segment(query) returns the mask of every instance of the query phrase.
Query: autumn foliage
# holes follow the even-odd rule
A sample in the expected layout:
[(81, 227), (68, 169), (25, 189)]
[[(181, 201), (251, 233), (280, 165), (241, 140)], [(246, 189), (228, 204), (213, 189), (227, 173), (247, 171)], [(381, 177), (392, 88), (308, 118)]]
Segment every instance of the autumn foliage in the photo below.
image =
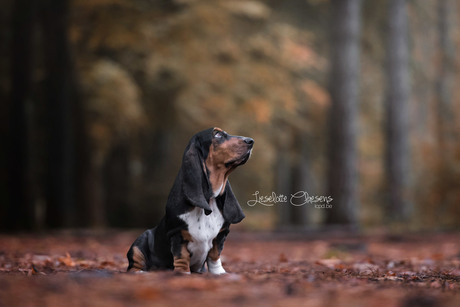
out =
[(86, 233), (60, 233), (53, 235), (0, 236), (0, 304), (6, 306), (60, 306), (64, 305), (75, 306), (87, 305), (94, 306), (154, 305), (173, 306), (184, 304), (191, 306), (232, 306), (241, 304), (255, 306), (304, 306), (345, 305), (412, 306), (420, 304), (430, 306), (457, 306), (460, 302), (460, 268), (458, 235), (408, 236), (404, 237), (379, 235), (369, 236), (348, 236), (333, 234), (321, 234), (306, 236), (287, 235), (270, 233), (252, 235), (236, 232), (232, 234), (224, 249), (223, 263), (229, 274), (217, 277), (207, 274), (177, 275), (172, 272), (126, 273), (127, 261), (124, 255), (137, 232)]

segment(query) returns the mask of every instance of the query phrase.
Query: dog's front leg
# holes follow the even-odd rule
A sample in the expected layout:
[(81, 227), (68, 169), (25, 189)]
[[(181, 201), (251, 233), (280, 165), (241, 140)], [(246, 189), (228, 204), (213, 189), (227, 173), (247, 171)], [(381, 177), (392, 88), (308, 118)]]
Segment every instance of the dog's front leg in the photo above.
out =
[(178, 233), (171, 237), (171, 250), (173, 257), (174, 262), (173, 263), (175, 272), (190, 274), (190, 253), (187, 248), (188, 241), (190, 240), (186, 240), (191, 236), (187, 231), (183, 230), (179, 233)]
[(227, 236), (229, 232), (229, 228), (223, 228), (221, 231), (213, 241), (213, 245), (207, 256), (207, 261), (208, 269), (210, 273), (218, 275), (225, 274), (226, 272), (222, 265), (220, 257), (221, 251), (222, 253), (224, 243)]

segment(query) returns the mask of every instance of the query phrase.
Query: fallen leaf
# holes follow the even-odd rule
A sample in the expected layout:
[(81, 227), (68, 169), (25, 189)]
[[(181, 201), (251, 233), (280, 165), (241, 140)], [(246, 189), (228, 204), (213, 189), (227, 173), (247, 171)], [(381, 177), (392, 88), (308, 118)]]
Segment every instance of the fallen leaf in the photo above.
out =
[(328, 268), (335, 269), (336, 267), (337, 266), (343, 262), (339, 259), (333, 258), (331, 259), (324, 259), (318, 260), (314, 263), (316, 264), (328, 267)]
[(65, 257), (59, 257), (58, 260), (60, 263), (66, 266), (71, 267), (75, 267), (76, 264), (75, 263), (72, 259), (69, 253), (67, 252)]
[(279, 262), (288, 262), (288, 260), (285, 254), (283, 253), (282, 252), (279, 256)]
[(368, 275), (373, 274), (378, 271), (379, 267), (379, 266), (373, 264), (367, 263), (357, 263), (353, 264), (353, 269), (357, 270), (360, 274)]

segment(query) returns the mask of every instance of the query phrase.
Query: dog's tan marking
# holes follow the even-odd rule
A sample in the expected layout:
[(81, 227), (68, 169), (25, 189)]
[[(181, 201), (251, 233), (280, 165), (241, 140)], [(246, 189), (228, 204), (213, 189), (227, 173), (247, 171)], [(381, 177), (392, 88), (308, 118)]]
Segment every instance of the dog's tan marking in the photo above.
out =
[(188, 232), (190, 231), (185, 230), (181, 230), (181, 234), (183, 239), (184, 240), (188, 242), (194, 242), (194, 240), (190, 233)]
[(185, 244), (182, 244), (181, 253), (180, 257), (175, 256), (174, 259), (174, 270), (175, 272), (184, 273), (190, 273), (190, 254), (188, 250), (187, 249), (187, 243), (183, 243)]
[[(215, 191), (220, 187), (222, 187), (219, 194), (221, 196), (224, 192), (228, 177), (235, 167), (227, 167), (226, 163), (242, 157), (247, 150), (247, 147), (243, 140), (239, 138), (232, 138), (221, 143), (214, 139), (213, 140), (210, 146), (208, 155), (206, 159), (205, 164), (210, 173), (209, 178), (213, 191)], [(213, 130), (223, 132), (223, 130), (217, 127)]]
[(133, 266), (129, 271), (133, 272), (137, 271), (141, 271), (145, 269), (146, 263), (144, 254), (141, 251), (137, 246), (134, 246), (133, 249), (133, 254), (132, 258), (134, 263), (133, 262)]
[(220, 258), (220, 254), (218, 250), (217, 241), (215, 238), (213, 241), (213, 245), (211, 249), (208, 253), (208, 258), (209, 258), (214, 261), (216, 261)]

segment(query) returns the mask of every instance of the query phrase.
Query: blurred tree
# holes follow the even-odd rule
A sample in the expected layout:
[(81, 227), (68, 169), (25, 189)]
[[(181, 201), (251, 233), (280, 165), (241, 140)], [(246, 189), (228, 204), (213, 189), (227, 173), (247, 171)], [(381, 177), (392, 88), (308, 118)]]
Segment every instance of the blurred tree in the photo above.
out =
[(75, 156), (74, 119), (73, 112), (75, 93), (75, 85), (70, 54), (70, 49), (67, 32), (68, 26), (69, 0), (45, 0), (40, 2), (41, 21), (43, 32), (43, 39), (45, 76), (44, 99), (47, 111), (47, 138), (47, 153), (48, 157), (47, 172), (46, 211), (46, 224), (50, 227), (60, 227), (73, 225), (75, 213)]
[(115, 216), (122, 216), (124, 226), (128, 222), (129, 216), (127, 208), (131, 194), (131, 174), (129, 166), (131, 157), (131, 153), (136, 143), (135, 132), (143, 120), (142, 114), (139, 105), (139, 90), (132, 78), (118, 63), (105, 59), (85, 64), (84, 68), (80, 67), (80, 92), (82, 104), (84, 111), (83, 122), (79, 122), (83, 128), (78, 142), (80, 146), (85, 145), (80, 151), (83, 159), (79, 158), (79, 163), (83, 164), (84, 171), (79, 178), (82, 182), (79, 193), (82, 201), (79, 205), (82, 213), (80, 218), (86, 221), (86, 226), (97, 227), (105, 227), (110, 222), (119, 219)]
[(455, 60), (457, 55), (454, 37), (454, 33), (456, 17), (456, 1), (452, 0), (442, 0), (437, 3), (438, 9), (438, 14), (437, 18), (438, 26), (438, 69), (436, 79), (437, 110), (436, 114), (437, 124), (438, 150), (437, 176), (438, 180), (436, 182), (437, 186), (436, 191), (438, 195), (439, 210), (441, 219), (447, 224), (452, 220), (452, 213), (454, 213), (457, 202), (453, 200), (455, 194), (458, 189), (458, 170), (452, 167), (455, 163), (455, 148), (458, 146), (455, 138), (456, 120), (455, 109), (453, 103), (453, 97), (454, 81), (456, 70)]
[[(311, 139), (307, 134), (302, 131), (295, 131), (293, 134), (294, 143), (296, 147), (294, 151), (295, 157), (292, 167), (292, 185), (291, 190), (294, 194), (299, 191), (309, 192), (312, 195), (318, 195), (315, 192), (312, 167), (312, 152)], [(310, 204), (298, 207), (296, 206), (290, 206), (291, 210), (291, 221), (292, 225), (300, 225), (307, 226), (312, 223), (311, 218), (312, 209), (315, 210)]]
[[(296, 127), (288, 124), (280, 122), (277, 127), (283, 127), (283, 130), (288, 132), (276, 142), (279, 147), (276, 166), (275, 186), (277, 191), (289, 198), (295, 193), (299, 191), (309, 192), (311, 196), (314, 195), (314, 184), (312, 166), (312, 149), (309, 144), (308, 134)], [(279, 204), (278, 226), (284, 230), (304, 228), (312, 225), (312, 210), (313, 208), (310, 203), (302, 206), (295, 206), (291, 204)]]
[(5, 218), (2, 216), (2, 228), (11, 229), (24, 229), (31, 228), (33, 224), (34, 212), (32, 205), (32, 201), (29, 196), (30, 188), (28, 146), (29, 148), (29, 137), (27, 131), (28, 124), (27, 109), (28, 102), (31, 98), (31, 86), (32, 72), (31, 68), (32, 42), (32, 35), (34, 26), (36, 19), (37, 5), (35, 1), (27, 0), (19, 0), (14, 2), (12, 16), (12, 36), (10, 53), (11, 59), (11, 69), (10, 73), (11, 81), (11, 87), (9, 113), (8, 140), (8, 200)]
[(454, 116), (452, 104), (452, 90), (454, 74), (453, 69), (456, 55), (455, 50), (455, 44), (452, 38), (452, 31), (454, 24), (455, 1), (449, 0), (440, 0), (438, 3), (438, 28), (439, 50), (438, 75), (436, 84), (436, 88), (438, 100), (438, 115), (438, 139), (440, 152), (442, 156), (446, 151), (445, 144), (446, 138), (449, 138), (451, 128), (454, 121), (453, 115)]
[(409, 179), (410, 173), (409, 150), (409, 108), (410, 84), (408, 66), (408, 39), (407, 35), (408, 27), (406, 0), (391, 0), (388, 5), (388, 27), (386, 53), (386, 76), (387, 80), (386, 95), (386, 102), (385, 106), (386, 114), (385, 130), (386, 134), (386, 151), (385, 156), (386, 168), (386, 177), (388, 193), (388, 204), (386, 210), (387, 219), (391, 219), (391, 221), (406, 221), (411, 217), (412, 211), (412, 206), (409, 199)]
[(331, 62), (330, 85), (331, 105), (329, 121), (329, 146), (328, 151), (329, 155), (328, 176), (328, 195), (333, 198), (333, 209), (327, 211), (326, 224), (356, 225), (357, 221), (357, 209), (358, 205), (357, 190), (357, 125), (358, 89), (358, 77), (360, 69), (359, 60), (360, 54), (361, 0), (333, 0), (331, 4), (331, 29), (332, 33), (331, 40)]
[[(280, 194), (289, 196), (291, 192), (293, 177), (291, 165), (292, 163), (292, 158), (290, 152), (293, 140), (291, 133), (287, 133), (278, 139), (276, 143), (278, 147), (277, 155), (275, 163), (275, 173), (276, 173), (274, 185)], [(287, 204), (283, 204), (278, 207), (278, 227), (285, 229), (291, 228), (293, 224), (292, 218), (293, 212), (292, 208)], [(290, 128), (283, 123), (279, 123), (278, 126), (282, 132), (287, 131)], [(289, 150), (285, 149), (289, 148)]]
[(126, 227), (127, 226), (131, 226), (130, 224), (133, 219), (132, 211), (129, 206), (130, 197), (132, 197), (131, 193), (129, 165), (129, 147), (122, 144), (120, 144), (111, 151), (104, 166), (103, 174), (104, 176), (105, 190), (111, 193), (106, 193), (105, 206), (102, 207), (107, 209), (103, 213), (107, 218), (108, 224), (110, 225)]

